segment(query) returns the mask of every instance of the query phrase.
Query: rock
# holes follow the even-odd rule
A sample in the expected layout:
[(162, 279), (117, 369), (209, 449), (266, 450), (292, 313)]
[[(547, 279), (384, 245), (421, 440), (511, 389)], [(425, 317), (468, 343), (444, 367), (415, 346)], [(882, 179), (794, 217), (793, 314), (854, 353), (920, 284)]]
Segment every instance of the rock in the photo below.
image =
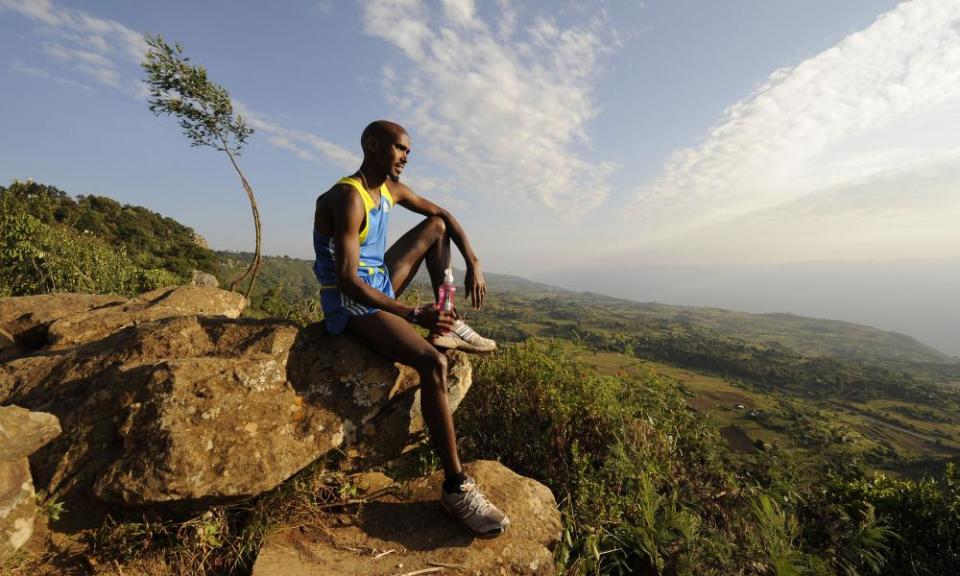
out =
[(146, 293), (124, 303), (111, 306), (103, 306), (84, 313), (76, 314), (54, 321), (47, 330), (51, 350), (58, 350), (103, 338), (133, 324), (176, 316), (200, 315), (223, 316), (237, 319), (248, 303), (242, 295), (224, 290), (194, 286), (179, 286), (163, 288)]
[(210, 288), (219, 288), (219, 282), (216, 277), (212, 274), (198, 270), (192, 270), (191, 285)]
[(57, 419), (49, 414), (36, 413), (14, 406), (0, 407), (0, 559), (13, 553), (25, 543), (33, 533), (34, 519), (36, 514), (35, 493), (27, 457), (61, 432)]
[(0, 411), (0, 462), (9, 462), (19, 460), (27, 457), (61, 433), (59, 422), (57, 418), (50, 414), (39, 412), (34, 412), (15, 406), (1, 406)]
[(6, 358), (15, 356), (20, 352), (14, 336), (0, 325), (0, 361)]
[[(42, 295), (0, 298), (0, 328), (8, 333), (22, 351), (36, 350), (47, 344), (47, 330), (50, 323), (56, 320), (73, 316), (106, 306), (112, 306), (125, 303), (126, 299), (118, 296), (108, 295), (68, 294), (49, 294)], [(11, 357), (12, 355), (0, 356), (0, 360)]]
[[(397, 456), (408, 443), (411, 435), (425, 428), (420, 408), (419, 375), (412, 369), (398, 363), (391, 363), (367, 345), (348, 334), (332, 337), (327, 334), (322, 324), (314, 324), (302, 330), (296, 346), (292, 352), (288, 373), (290, 381), (309, 403), (327, 405), (343, 420), (340, 432), (345, 443), (353, 447), (368, 466), (383, 462)], [(467, 356), (458, 352), (448, 352), (448, 402), (451, 412), (455, 411), (472, 384), (472, 367)]]
[[(239, 320), (191, 315), (142, 320), (156, 313), (143, 306), (146, 299), (90, 312), (69, 323), (54, 322), (50, 331), (60, 336), (57, 349), (0, 363), (0, 397), (35, 410), (49, 411), (59, 417), (65, 433), (32, 457), (36, 484), (70, 502), (94, 497), (103, 503), (139, 506), (176, 503), (180, 509), (199, 507), (215, 501), (253, 496), (270, 489), (332, 449), (351, 443), (359, 453), (389, 458), (397, 455), (413, 431), (422, 429), (415, 371), (390, 362), (348, 334), (330, 338), (320, 324), (299, 330), (293, 323), (276, 320)], [(225, 310), (218, 302), (232, 293), (189, 287), (165, 292), (158, 297), (182, 302), (189, 293), (202, 298), (182, 307)], [(471, 383), (471, 369), (465, 355), (449, 354), (452, 407)], [(67, 337), (92, 336), (110, 335), (66, 348)], [(161, 313), (174, 314), (182, 305), (170, 303)], [(215, 302), (201, 301), (205, 294)]]
[(35, 492), (31, 481), (29, 463), (25, 457), (16, 461), (0, 463), (0, 559), (8, 556), (25, 544), (33, 534), (34, 520), (36, 515)]
[(200, 247), (205, 249), (209, 249), (209, 245), (205, 238), (198, 233), (193, 232), (191, 238), (194, 244)]
[[(405, 372), (401, 375), (409, 379), (409, 388), (397, 395), (389, 405), (361, 428), (358, 449), (364, 466), (376, 466), (394, 457), (410, 444), (410, 437), (427, 429), (421, 410), (419, 380), (418, 375), (408, 368), (402, 367)], [(456, 411), (472, 385), (472, 366), (465, 354), (451, 351), (447, 353), (448, 365), (447, 400), (451, 413)]]
[[(497, 462), (479, 461), (464, 467), (483, 487), (484, 493), (511, 518), (511, 525), (505, 533), (493, 539), (478, 539), (444, 513), (438, 502), (442, 473), (412, 482), (404, 489), (381, 496), (363, 505), (357, 521), (344, 525), (328, 524), (325, 535), (316, 537), (296, 529), (281, 530), (268, 537), (260, 551), (253, 570), (253, 576), (372, 575), (408, 573), (442, 564), (464, 566), (455, 573), (470, 575), (556, 574), (551, 550), (561, 537), (561, 519), (553, 496), (545, 486), (533, 480), (517, 475)], [(396, 552), (378, 558), (374, 557), (389, 550)]]
[(9, 332), (0, 325), (0, 350), (8, 348), (15, 346), (15, 337)]

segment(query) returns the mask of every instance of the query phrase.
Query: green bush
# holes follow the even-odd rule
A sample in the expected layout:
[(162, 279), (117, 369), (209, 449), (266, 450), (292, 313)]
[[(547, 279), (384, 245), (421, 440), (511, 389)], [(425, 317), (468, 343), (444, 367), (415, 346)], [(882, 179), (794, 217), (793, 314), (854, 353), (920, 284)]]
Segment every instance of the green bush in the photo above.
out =
[[(830, 495), (840, 506), (865, 508), (884, 525), (896, 532), (896, 537), (887, 539), (885, 546), (884, 563), (875, 573), (893, 576), (902, 574), (923, 575), (960, 574), (960, 468), (951, 462), (940, 479), (927, 478), (917, 481), (896, 479), (881, 475), (838, 483)], [(866, 562), (872, 559), (854, 558), (851, 563)]]
[(47, 224), (30, 215), (3, 208), (0, 218), (0, 295), (13, 296), (56, 292), (110, 293), (131, 295), (165, 286), (182, 283), (182, 279), (165, 270), (145, 270), (132, 264), (123, 250), (111, 246), (92, 234), (80, 234), (61, 224)]
[(0, 186), (0, 205), (5, 213), (30, 215), (46, 225), (62, 225), (79, 234), (92, 234), (111, 246), (122, 247), (131, 264), (145, 270), (164, 269), (180, 277), (188, 277), (194, 269), (215, 273), (217, 267), (216, 256), (212, 251), (198, 244), (193, 230), (172, 219), (138, 206), (122, 205), (111, 198), (90, 195), (73, 198), (55, 187), (31, 181), (14, 180), (8, 187)]
[[(770, 573), (778, 561), (805, 562), (806, 558), (798, 549), (793, 528), (760, 536), (749, 498), (744, 496), (722, 458), (723, 451), (716, 429), (687, 409), (675, 386), (640, 368), (611, 376), (599, 374), (570, 356), (570, 345), (529, 341), (475, 362), (475, 380), (470, 394), (457, 413), (466, 458), (498, 458), (508, 466), (549, 486), (560, 501), (565, 523), (563, 542), (557, 551), (558, 561), (572, 574), (678, 573), (685, 574)], [(795, 526), (797, 522), (787, 511), (775, 510), (782, 525)]]

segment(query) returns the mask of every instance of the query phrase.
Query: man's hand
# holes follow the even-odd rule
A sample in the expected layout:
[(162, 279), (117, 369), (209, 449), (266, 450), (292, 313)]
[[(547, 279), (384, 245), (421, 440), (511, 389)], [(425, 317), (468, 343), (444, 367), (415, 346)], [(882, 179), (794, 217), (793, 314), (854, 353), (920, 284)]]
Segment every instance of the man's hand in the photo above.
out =
[(432, 333), (445, 333), (452, 330), (455, 319), (455, 314), (451, 311), (439, 310), (435, 304), (431, 304), (422, 308), (417, 324), (422, 327), (427, 329)]
[(476, 309), (481, 308), (486, 291), (485, 279), (478, 263), (467, 266), (465, 281), (465, 289), (471, 300), (472, 306)]

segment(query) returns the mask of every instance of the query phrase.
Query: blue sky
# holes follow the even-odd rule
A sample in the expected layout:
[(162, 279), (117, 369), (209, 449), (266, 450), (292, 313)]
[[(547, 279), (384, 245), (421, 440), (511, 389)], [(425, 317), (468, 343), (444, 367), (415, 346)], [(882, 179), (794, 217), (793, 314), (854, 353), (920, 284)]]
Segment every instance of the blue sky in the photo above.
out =
[[(76, 194), (100, 194), (149, 207), (195, 228), (216, 248), (252, 250), (252, 223), (245, 197), (225, 157), (213, 151), (192, 149), (172, 118), (156, 118), (147, 110), (138, 62), (142, 33), (157, 33), (183, 44), (188, 55), (226, 88), (256, 130), (240, 160), (260, 200), (266, 253), (311, 257), (312, 200), (359, 163), (359, 133), (370, 119), (391, 118), (407, 126), (414, 148), (404, 180), (422, 194), (450, 208), (465, 226), (487, 270), (532, 275), (596, 264), (708, 264), (960, 257), (960, 144), (960, 3), (955, 0), (749, 1), (570, 2), (450, 1), (172, 2), (0, 0), (0, 182), (32, 178)], [(417, 220), (397, 215), (392, 226), (394, 238)]]

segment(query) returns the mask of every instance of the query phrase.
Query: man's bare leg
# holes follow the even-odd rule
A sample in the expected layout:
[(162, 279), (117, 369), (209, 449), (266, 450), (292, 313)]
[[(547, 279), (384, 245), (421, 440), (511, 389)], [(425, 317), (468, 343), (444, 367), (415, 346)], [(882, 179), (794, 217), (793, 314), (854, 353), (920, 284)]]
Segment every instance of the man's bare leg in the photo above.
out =
[(389, 358), (417, 369), (421, 384), (421, 409), (433, 443), (443, 466), (446, 477), (450, 478), (462, 472), (458, 454), (453, 422), (447, 400), (447, 358), (430, 344), (405, 320), (387, 312), (379, 311), (372, 314), (351, 318), (347, 326), (348, 331), (360, 337)]
[(426, 219), (406, 233), (389, 248), (385, 255), (385, 263), (391, 277), (391, 282), (397, 296), (402, 294), (415, 276), (421, 264), (425, 259), (432, 286), (434, 297), (437, 298), (438, 290), (443, 281), (445, 269), (450, 267), (450, 239), (446, 232), (446, 226), (442, 218), (434, 216)]
[[(395, 292), (398, 296), (404, 292), (415, 276), (422, 262), (425, 261), (431, 281), (435, 301), (439, 301), (439, 288), (444, 280), (445, 270), (450, 267), (450, 238), (446, 231), (446, 224), (442, 218), (434, 216), (424, 220), (401, 237), (385, 254), (385, 263), (391, 276), (391, 282)], [(480, 353), (491, 352), (496, 349), (495, 341), (482, 337), (459, 319), (453, 331), (447, 334), (431, 334), (430, 341), (434, 346), (458, 349), (468, 352)]]

